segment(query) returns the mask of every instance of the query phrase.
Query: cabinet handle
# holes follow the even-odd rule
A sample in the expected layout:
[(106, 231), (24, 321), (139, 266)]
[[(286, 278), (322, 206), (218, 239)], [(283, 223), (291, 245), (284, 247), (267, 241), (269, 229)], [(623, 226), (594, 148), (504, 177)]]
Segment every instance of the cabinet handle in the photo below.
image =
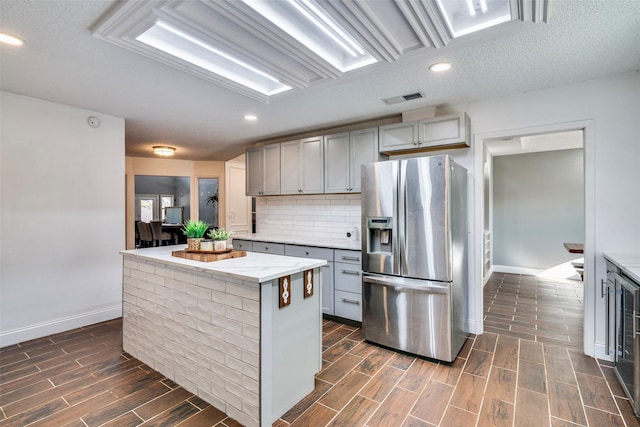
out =
[(417, 145), (415, 146), (419, 145), (419, 141), (413, 141), (413, 145)]
[(345, 274), (358, 275), (359, 277), (360, 273), (359, 271), (344, 270), (343, 268), (342, 273)]
[(360, 305), (360, 303), (359, 301), (345, 298), (342, 298), (342, 301), (346, 303), (358, 305)]
[(308, 257), (309, 253), (307, 250), (305, 253)]
[(601, 279), (601, 296), (603, 299), (606, 295), (605, 288), (605, 279)]
[(341, 256), (342, 260), (349, 261), (360, 261), (360, 258), (356, 256)]

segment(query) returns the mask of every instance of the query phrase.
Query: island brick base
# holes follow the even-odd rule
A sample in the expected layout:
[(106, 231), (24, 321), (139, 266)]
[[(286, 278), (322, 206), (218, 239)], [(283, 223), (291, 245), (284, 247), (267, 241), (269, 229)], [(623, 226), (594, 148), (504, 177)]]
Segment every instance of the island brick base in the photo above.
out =
[(248, 427), (258, 426), (260, 417), (260, 289), (256, 284), (230, 280), (224, 276), (167, 265), (159, 262), (143, 261), (125, 256), (123, 270), (123, 346), (125, 351)]

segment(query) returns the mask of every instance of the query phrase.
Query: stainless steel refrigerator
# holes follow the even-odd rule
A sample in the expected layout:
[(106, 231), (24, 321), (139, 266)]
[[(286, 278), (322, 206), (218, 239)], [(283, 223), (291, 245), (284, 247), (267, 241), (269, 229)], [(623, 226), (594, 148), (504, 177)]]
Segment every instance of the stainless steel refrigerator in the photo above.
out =
[(426, 357), (450, 362), (454, 360), (467, 338), (466, 328), (468, 288), (467, 265), (467, 171), (448, 156), (426, 157), (370, 163), (362, 166), (362, 226), (363, 310), (362, 331), (365, 339), (378, 344)]

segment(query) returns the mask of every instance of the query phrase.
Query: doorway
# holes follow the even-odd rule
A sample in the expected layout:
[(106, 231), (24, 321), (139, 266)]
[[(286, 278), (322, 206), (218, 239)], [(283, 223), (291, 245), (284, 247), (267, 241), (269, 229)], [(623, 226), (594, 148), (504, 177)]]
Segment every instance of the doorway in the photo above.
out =
[[(531, 268), (527, 268), (521, 263), (514, 262), (513, 257), (502, 265), (494, 265), (496, 247), (494, 239), (500, 237), (493, 234), (496, 215), (494, 203), (493, 184), (489, 179), (492, 175), (493, 161), (498, 149), (508, 150), (510, 145), (518, 144), (522, 150), (522, 138), (537, 137), (538, 141), (534, 144), (526, 140), (530, 153), (547, 152), (547, 160), (554, 157), (554, 151), (560, 149), (581, 151), (583, 168), (578, 174), (581, 181), (582, 205), (579, 211), (582, 221), (578, 226), (583, 232), (579, 237), (583, 237), (585, 255), (583, 287), (579, 289), (582, 299), (579, 311), (584, 325), (590, 325), (594, 316), (593, 299), (594, 285), (592, 256), (594, 235), (593, 166), (593, 122), (583, 121), (516, 130), (496, 132), (476, 135), (476, 142), (480, 148), (476, 153), (476, 170), (484, 172), (484, 178), (478, 181), (476, 187), (477, 200), (476, 209), (476, 227), (478, 231), (476, 242), (477, 275), (482, 278), (483, 286), (495, 271), (502, 275), (501, 281), (519, 281), (526, 282), (557, 265), (534, 264)], [(522, 199), (529, 203), (529, 212), (515, 212), (525, 218), (529, 215), (540, 217), (551, 216), (542, 203), (537, 204), (533, 194), (526, 194)], [(583, 338), (582, 350), (589, 355), (594, 353), (593, 342), (594, 338), (592, 328), (580, 326)], [(577, 130), (579, 137), (579, 145), (558, 145), (554, 138), (555, 134), (569, 133)], [(477, 331), (484, 331), (484, 321), (483, 292), (475, 297), (477, 318), (482, 325)], [(556, 264), (563, 264), (572, 259), (572, 255), (567, 252), (560, 241), (554, 248), (556, 260), (559, 252), (561, 257)], [(540, 175), (547, 175), (550, 164), (544, 164), (532, 170)], [(516, 235), (515, 239), (525, 240), (537, 237), (536, 232), (527, 236), (525, 231), (524, 235)], [(556, 181), (566, 176), (566, 171), (556, 171)], [(579, 277), (573, 265), (569, 262), (573, 278)], [(504, 271), (504, 264), (516, 264), (512, 270)], [(500, 153), (504, 155), (518, 155), (526, 153), (520, 151), (517, 153)], [(516, 179), (508, 184), (516, 185)]]
[(135, 213), (136, 221), (148, 222), (158, 220), (159, 203), (158, 202), (158, 195), (136, 194), (135, 199), (136, 212)]

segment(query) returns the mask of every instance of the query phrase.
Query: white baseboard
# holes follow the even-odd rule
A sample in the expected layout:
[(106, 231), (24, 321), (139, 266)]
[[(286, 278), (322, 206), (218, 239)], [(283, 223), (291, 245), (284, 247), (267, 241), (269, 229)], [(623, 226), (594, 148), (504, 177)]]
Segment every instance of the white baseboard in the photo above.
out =
[(110, 307), (64, 318), (7, 331), (0, 332), (0, 348), (15, 344), (42, 337), (109, 320), (117, 318), (122, 316), (122, 305), (118, 304)]
[(492, 272), (499, 273), (519, 274), (526, 275), (536, 275), (541, 273), (545, 270), (543, 269), (530, 268), (522, 267), (509, 266), (499, 265), (492, 265)]

